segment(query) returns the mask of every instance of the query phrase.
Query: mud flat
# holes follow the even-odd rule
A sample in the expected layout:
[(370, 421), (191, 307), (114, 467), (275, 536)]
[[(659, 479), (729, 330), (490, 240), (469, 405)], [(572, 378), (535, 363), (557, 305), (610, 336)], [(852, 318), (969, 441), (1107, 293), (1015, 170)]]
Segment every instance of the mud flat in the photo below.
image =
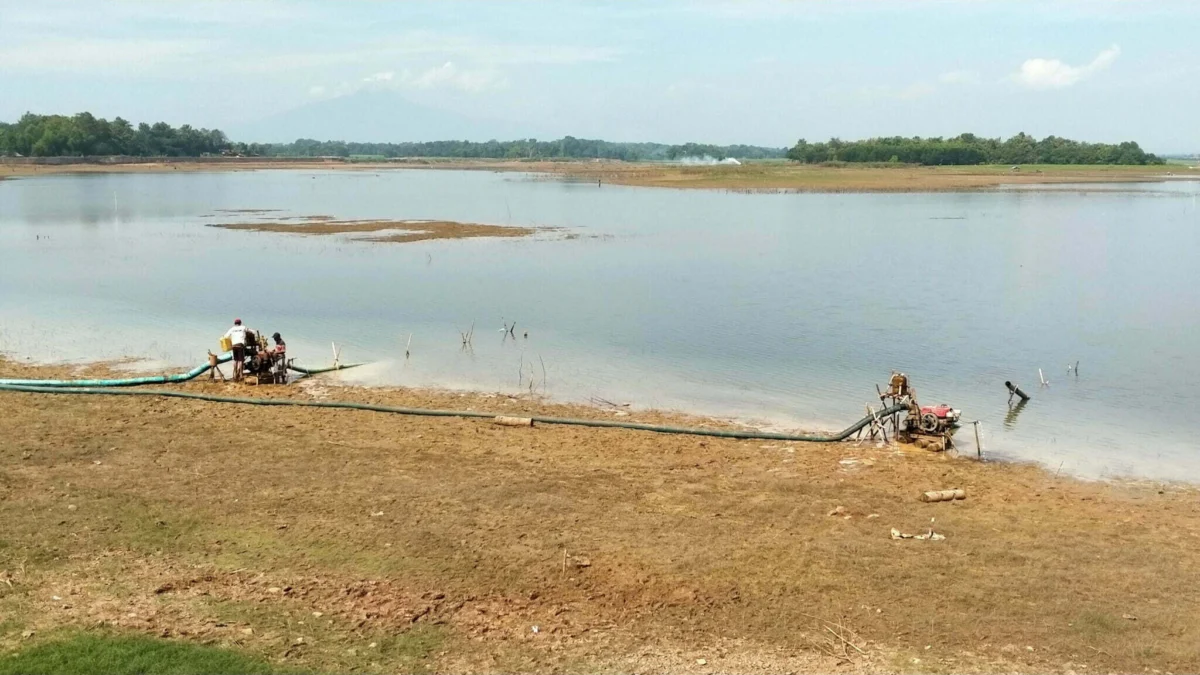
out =
[[(557, 672), (1123, 672), (1200, 670), (1200, 497), (1190, 486), (1083, 482), (1020, 464), (984, 463), (910, 448), (729, 440), (574, 427), (504, 427), (482, 420), (398, 416), (356, 411), (274, 408), (143, 397), (72, 396), (0, 392), (0, 616), (0, 651), (22, 649), (68, 630), (125, 632), (236, 647), (286, 667), (320, 671)], [(551, 404), (539, 399), (480, 393), (344, 387), (318, 377), (284, 389), (193, 381), (180, 389), (214, 394), (356, 401), (405, 406), (701, 425), (722, 424), (678, 414)], [(0, 377), (58, 378), (110, 372), (0, 362)], [(924, 504), (920, 492), (944, 487), (965, 489), (966, 500)], [(892, 539), (891, 529), (945, 535), (943, 540)]]
[(439, 239), (456, 239), (490, 237), (525, 237), (540, 231), (549, 231), (548, 228), (532, 228), (430, 220), (336, 220), (328, 216), (305, 216), (288, 222), (256, 222), (214, 223), (209, 226), (224, 229), (257, 232), (268, 232), (313, 235), (327, 235), (352, 234), (357, 241), (403, 243)]

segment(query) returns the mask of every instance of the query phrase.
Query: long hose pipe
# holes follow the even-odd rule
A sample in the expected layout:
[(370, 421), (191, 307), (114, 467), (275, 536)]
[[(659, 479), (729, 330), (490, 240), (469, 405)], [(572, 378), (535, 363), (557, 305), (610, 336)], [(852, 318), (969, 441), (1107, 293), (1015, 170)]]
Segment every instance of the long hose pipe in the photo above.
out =
[[(95, 387), (125, 387), (152, 384), (170, 384), (186, 382), (204, 374), (212, 367), (206, 362), (186, 372), (172, 375), (150, 376), (119, 379), (53, 380), (39, 379), (0, 379), (0, 386), (29, 386), (47, 388)], [(349, 364), (323, 368), (310, 368), (289, 364), (289, 369), (307, 375), (312, 375), (355, 367), (363, 364)], [(232, 361), (232, 353), (227, 352), (217, 357), (217, 364)]]
[[(0, 391), (53, 394), (152, 396), (188, 399), (222, 403), (268, 406), (290, 406), (357, 410), (420, 416), (493, 419), (498, 416), (494, 413), (407, 408), (348, 402), (258, 398), (227, 397), (168, 390), (147, 390), (24, 385), (0, 381)], [(845, 440), (868, 425), (874, 420), (907, 410), (908, 406), (902, 402), (865, 417), (841, 432), (833, 435), (795, 435), (765, 432), (720, 430), (676, 427), (626, 422), (533, 416), (534, 423), (637, 430), (669, 434), (679, 434), (741, 439), (811, 442), (836, 442)]]

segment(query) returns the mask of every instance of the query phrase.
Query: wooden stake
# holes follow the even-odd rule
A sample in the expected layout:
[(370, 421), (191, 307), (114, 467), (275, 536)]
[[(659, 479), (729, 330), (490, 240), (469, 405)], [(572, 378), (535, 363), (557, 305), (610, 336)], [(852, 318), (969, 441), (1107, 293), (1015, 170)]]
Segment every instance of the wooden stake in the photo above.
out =
[(210, 351), (208, 353), (209, 363), (211, 368), (210, 373), (210, 380), (214, 380), (214, 373), (221, 378), (219, 379), (223, 384), (226, 380), (218, 364), (218, 357)]
[(888, 444), (889, 440), (886, 432), (886, 428), (883, 422), (880, 422), (880, 419), (875, 411), (871, 410), (869, 406), (867, 407), (870, 413), (879, 427), (883, 442)]
[(977, 446), (977, 458), (982, 460), (982, 446), (980, 438), (980, 421), (976, 419), (973, 423), (975, 435)]

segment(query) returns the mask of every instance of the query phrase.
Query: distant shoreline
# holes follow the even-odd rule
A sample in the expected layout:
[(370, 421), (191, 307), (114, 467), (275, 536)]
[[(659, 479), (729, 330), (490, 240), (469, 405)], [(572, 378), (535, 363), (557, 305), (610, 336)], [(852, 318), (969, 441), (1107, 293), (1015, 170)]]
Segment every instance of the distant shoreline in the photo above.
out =
[(178, 159), (94, 158), (0, 159), (0, 178), (81, 173), (164, 173), (176, 171), (327, 170), (371, 171), (413, 169), (473, 170), (527, 172), (581, 182), (646, 187), (729, 190), (750, 192), (885, 193), (983, 191), (1005, 186), (1164, 182), (1178, 179), (1200, 180), (1200, 169), (1175, 165), (1133, 166), (1029, 165), (1016, 168), (997, 165), (926, 167), (867, 165), (822, 166), (775, 161), (751, 162), (738, 166), (724, 165), (705, 166), (601, 160), (528, 161), (510, 160), (418, 158), (379, 162), (361, 162), (332, 158), (239, 158), (215, 157)]

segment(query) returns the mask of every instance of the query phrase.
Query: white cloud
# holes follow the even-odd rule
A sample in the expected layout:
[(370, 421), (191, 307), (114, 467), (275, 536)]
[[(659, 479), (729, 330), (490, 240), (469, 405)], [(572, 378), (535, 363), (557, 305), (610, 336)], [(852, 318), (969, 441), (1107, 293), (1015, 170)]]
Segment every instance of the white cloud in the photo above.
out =
[(1069, 87), (1093, 75), (1106, 69), (1114, 63), (1121, 53), (1118, 45), (1113, 46), (1101, 52), (1088, 64), (1081, 66), (1072, 66), (1055, 59), (1034, 58), (1025, 61), (1018, 72), (1012, 75), (1012, 79), (1025, 86), (1034, 89), (1052, 89)]
[(916, 82), (906, 86), (898, 87), (886, 85), (860, 88), (858, 92), (860, 97), (869, 100), (885, 99), (911, 101), (920, 99), (931, 95), (937, 91), (937, 87), (927, 82)]
[(388, 40), (349, 48), (320, 51), (311, 49), (300, 53), (266, 55), (244, 60), (240, 67), (244, 71), (264, 73), (290, 71), (299, 68), (321, 68), (333, 66), (359, 65), (366, 66), (418, 56), (431, 56), (456, 60), (460, 59), (490, 67), (509, 65), (574, 65), (586, 63), (609, 62), (616, 60), (623, 52), (614, 48), (562, 45), (502, 44), (453, 35), (426, 31), (413, 31)]
[(936, 90), (935, 86), (925, 82), (917, 82), (900, 89), (896, 94), (896, 97), (903, 100), (915, 100), (933, 94)]
[(88, 39), (73, 40), (63, 39), (52, 39), (39, 41), (18, 43), (0, 48), (0, 71), (64, 72), (75, 73), (119, 70), (124, 73), (146, 73), (169, 70), (210, 50), (210, 43), (200, 40)]
[(393, 71), (384, 71), (365, 76), (358, 80), (344, 81), (330, 87), (315, 85), (308, 89), (310, 96), (325, 98), (335, 98), (367, 90), (407, 89), (414, 90), (454, 89), (470, 93), (474, 93), (505, 88), (509, 82), (499, 71), (462, 69), (453, 62), (448, 61), (441, 65), (415, 72), (406, 68), (398, 74)]
[(981, 80), (980, 76), (977, 72), (968, 70), (956, 70), (943, 73), (938, 77), (939, 82), (948, 85), (971, 85), (978, 84)]
[(298, 3), (283, 3), (270, 0), (190, 0), (186, 2), (152, 2), (144, 0), (108, 0), (102, 3), (83, 3), (66, 0), (42, 0), (36, 3), (25, 3), (4, 9), (6, 23), (20, 26), (25, 30), (32, 28), (61, 29), (65, 26), (84, 26), (93, 29), (99, 26), (127, 26), (132, 22), (147, 23), (151, 22), (246, 26), (272, 25), (316, 19), (312, 7)]
[(442, 65), (414, 74), (406, 70), (403, 74), (400, 81), (402, 85), (422, 89), (446, 87), (474, 93), (507, 86), (507, 79), (497, 72), (489, 70), (464, 70), (449, 61)]

